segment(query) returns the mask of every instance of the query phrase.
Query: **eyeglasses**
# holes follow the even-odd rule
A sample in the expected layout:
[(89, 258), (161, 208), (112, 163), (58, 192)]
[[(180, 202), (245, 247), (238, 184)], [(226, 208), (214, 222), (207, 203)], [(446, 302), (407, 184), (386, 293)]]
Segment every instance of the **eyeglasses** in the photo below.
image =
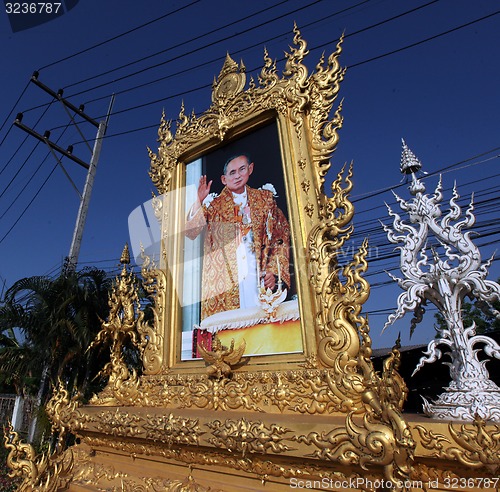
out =
[(230, 171), (230, 172), (225, 175), (231, 177), (235, 175), (237, 174), (235, 173), (242, 174), (248, 171), (250, 165), (246, 164), (237, 169), (238, 170), (234, 169)]

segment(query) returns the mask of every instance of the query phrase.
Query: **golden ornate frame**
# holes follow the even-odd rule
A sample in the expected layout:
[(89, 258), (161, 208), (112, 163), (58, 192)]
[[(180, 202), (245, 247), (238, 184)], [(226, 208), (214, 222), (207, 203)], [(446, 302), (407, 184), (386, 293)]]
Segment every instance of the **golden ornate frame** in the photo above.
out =
[[(135, 279), (128, 267), (128, 251), (122, 256), (123, 271), (117, 279), (111, 299), (111, 314), (97, 339), (112, 339), (108, 386), (87, 405), (81, 406), (61, 388), (54, 396), (48, 408), (60, 436), (70, 431), (79, 437), (80, 444), (37, 461), (18, 441), (14, 432), (8, 442), (11, 468), (25, 478), (21, 490), (172, 490), (284, 490), (291, 488), (321, 488), (335, 490), (451, 490), (464, 479), (477, 486), (479, 478), (493, 481), (499, 467), (499, 428), (478, 420), (469, 428), (402, 414), (407, 387), (397, 371), (400, 359), (398, 343), (385, 362), (382, 375), (373, 370), (368, 323), (360, 311), (369, 294), (369, 286), (362, 276), (366, 269), (366, 241), (347, 266), (339, 268), (336, 257), (352, 231), (353, 206), (350, 202), (352, 167), (341, 169), (328, 197), (323, 187), (342, 124), (341, 102), (330, 118), (345, 71), (338, 63), (342, 41), (328, 58), (322, 57), (311, 74), (304, 63), (307, 45), (295, 27), (294, 47), (289, 50), (282, 78), (266, 50), (258, 84), (252, 79), (245, 90), (245, 69), (228, 56), (212, 90), (212, 105), (203, 114), (186, 116), (183, 105), (173, 135), (170, 124), (162, 115), (157, 154), (149, 150), (151, 164), (150, 176), (161, 195), (154, 202), (162, 225), (163, 249), (159, 269), (146, 260), (141, 271), (146, 287), (155, 299), (153, 325), (146, 323), (140, 308)], [(166, 269), (166, 263), (175, 265), (180, 246), (174, 239), (184, 178), (184, 165), (194, 158), (271, 120), (276, 120), (280, 135), (288, 200), (297, 265), (308, 274), (298, 284), (304, 339), (304, 355), (270, 355), (240, 366), (227, 359), (228, 371), (206, 371), (203, 361), (178, 361), (179, 310), (173, 285), (180, 271)], [(144, 373), (140, 376), (127, 368), (120, 353), (126, 337), (136, 344), (142, 353)]]

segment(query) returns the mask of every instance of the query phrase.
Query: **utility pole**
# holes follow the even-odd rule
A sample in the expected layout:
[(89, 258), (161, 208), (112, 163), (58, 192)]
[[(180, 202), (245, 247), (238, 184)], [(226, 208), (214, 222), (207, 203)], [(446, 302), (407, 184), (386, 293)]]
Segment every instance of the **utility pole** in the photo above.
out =
[[(114, 101), (114, 95), (112, 96), (105, 121), (98, 123), (89, 116), (85, 114), (83, 104), (78, 108), (63, 97), (63, 90), (55, 92), (38, 80), (38, 72), (34, 72), (31, 81), (55, 99), (59, 100), (84, 141), (92, 152), (90, 164), (73, 155), (73, 149), (71, 145), (66, 151), (50, 140), (50, 132), (46, 131), (43, 136), (22, 123), (23, 113), (18, 113), (14, 125), (20, 128), (32, 136), (45, 143), (68, 179), (75, 189), (80, 198), (80, 203), (69, 254), (64, 266), (63, 274), (67, 274), (76, 269), (82, 238), (83, 232), (99, 157), (102, 145), (102, 140), (105, 134)], [(83, 191), (81, 194), (64, 167), (56, 152), (75, 162), (87, 170), (87, 174)], [(72, 115), (69, 110), (98, 128), (93, 151)], [(37, 406), (40, 405), (46, 391), (49, 369), (48, 363), (44, 368), (37, 397)], [(28, 434), (28, 441), (33, 442), (37, 437), (39, 425), (37, 415), (31, 422)]]
[[(92, 152), (90, 164), (73, 155), (72, 145), (66, 151), (50, 140), (50, 132), (46, 131), (43, 136), (22, 123), (23, 113), (18, 113), (14, 125), (46, 144), (66, 176), (72, 184), (80, 198), (80, 203), (69, 253), (66, 261), (65, 268), (74, 271), (78, 262), (78, 258), (86, 219), (98, 161), (102, 145), (102, 140), (105, 134), (114, 102), (114, 94), (111, 99), (107, 114), (106, 119), (98, 123), (84, 112), (83, 104), (78, 108), (64, 98), (62, 89), (56, 92), (51, 89), (38, 80), (38, 72), (34, 72), (30, 81), (53, 97), (61, 102), (69, 117), (90, 149), (89, 145), (70, 111), (86, 120), (98, 129)], [(75, 162), (87, 170), (87, 174), (82, 194), (80, 193), (64, 167), (56, 152)]]
[(84, 226), (86, 219), (98, 161), (102, 145), (102, 139), (105, 134), (114, 101), (114, 96), (113, 94), (108, 110), (106, 120), (101, 121), (98, 128), (91, 159), (78, 212), (75, 227), (68, 257), (67, 268), (74, 270), (77, 264), (82, 240)]

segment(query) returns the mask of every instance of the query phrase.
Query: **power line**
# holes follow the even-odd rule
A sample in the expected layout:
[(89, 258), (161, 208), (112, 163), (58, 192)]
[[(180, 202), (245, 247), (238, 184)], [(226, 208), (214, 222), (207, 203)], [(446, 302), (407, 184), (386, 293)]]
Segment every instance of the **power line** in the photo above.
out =
[[(154, 64), (137, 71), (91, 87), (72, 94), (70, 97), (74, 97), (129, 78), (136, 75), (142, 74), (146, 71), (169, 63), (180, 59), (191, 54), (197, 54), (201, 50), (245, 33), (270, 23), (285, 16), (282, 15), (250, 27), (236, 34), (232, 34), (210, 43), (168, 59), (160, 63)], [(225, 56), (219, 56), (213, 59), (166, 76), (120, 91), (114, 91), (114, 94), (120, 94), (158, 82), (211, 64), (223, 60)], [(288, 31), (274, 36), (263, 41), (259, 41), (251, 45), (234, 52), (233, 55), (247, 51), (252, 48), (256, 47), (260, 47), (264, 44), (289, 34)], [(362, 5), (371, 0), (364, 0), (359, 3), (347, 8), (341, 10), (306, 25), (307, 26), (313, 25), (321, 21)], [(298, 12), (324, 0), (315, 0), (311, 3), (286, 13), (286, 16)], [(86, 101), (86, 104), (110, 97), (109, 95)], [(182, 95), (206, 88), (209, 84), (181, 94)], [(39, 105), (25, 110), (26, 112), (43, 107), (43, 105)], [(70, 87), (81, 83), (78, 82), (66, 87)], [(178, 96), (172, 96), (167, 99), (170, 99)]]
[[(14, 112), (20, 101), (24, 95), (28, 87), (30, 82), (28, 81), (26, 85), (17, 99), (6, 118), (4, 120), (0, 128), (0, 132), (2, 130), (6, 123), (11, 117)], [(10, 126), (9, 129), (4, 137), (0, 143), (0, 147), (3, 144), (11, 130), (12, 126)]]
[(363, 61), (351, 65), (347, 68), (354, 68), (367, 63), (372, 62), (377, 60), (406, 50), (425, 43), (456, 31), (463, 28), (468, 27), (476, 23), (487, 19), (499, 14), (500, 10), (456, 27), (435, 35), (405, 46)]
[(24, 167), (37, 148), (40, 142), (38, 140), (34, 146), (31, 151), (26, 158), (23, 163), (11, 179), (5, 188), (0, 194), (0, 199), (6, 193), (12, 184)]
[[(17, 176), (24, 167), (38, 145), (39, 141), (37, 144), (29, 155), (24, 161), (20, 168), (15, 174), (4, 190), (0, 195), (0, 199), (8, 189)], [(28, 134), (14, 152), (11, 157), (6, 163), (0, 172), (0, 176), (4, 172), (10, 163), (17, 154), (28, 139)], [(38, 125), (45, 115), (53, 102), (53, 99), (50, 104), (46, 108), (42, 114), (35, 123), (34, 126)]]
[(33, 197), (24, 209), (20, 215), (4, 236), (0, 239), (0, 244), (2, 243), (14, 228), (24, 215), (36, 198), (42, 190), (43, 188), (58, 166), (58, 164), (56, 163), (49, 174), (46, 178)]
[[(390, 52), (354, 65), (351, 65), (349, 68), (380, 58), (378, 57), (386, 56), (434, 39), (443, 35), (448, 34), (462, 28), (488, 18), (499, 13), (500, 11), (496, 12), (444, 32), (437, 35), (399, 49)], [(200, 90), (210, 87), (210, 84), (206, 84), (200, 87), (165, 97), (152, 101), (124, 109), (113, 113), (115, 115), (142, 108), (150, 105), (155, 104)], [(353, 35), (362, 32), (403, 16), (407, 14), (436, 2), (437, 0), (428, 3), (415, 9), (413, 9), (362, 29), (350, 34)], [(134, 129), (113, 134), (109, 134), (104, 138), (111, 138), (125, 135), (139, 131), (156, 127), (157, 123)], [(318, 49), (331, 43), (326, 43), (314, 49)], [(82, 143), (82, 141), (78, 141), (75, 145)], [(80, 94), (87, 91), (83, 91), (76, 94)], [(331, 15), (339, 14), (337, 12)], [(308, 25), (314, 24), (313, 22)], [(358, 7), (360, 4), (356, 4)]]
[(172, 15), (192, 6), (193, 5), (200, 2), (202, 0), (194, 0), (194, 1), (175, 10), (167, 13), (159, 17), (138, 26), (113, 37), (84, 49), (73, 54), (60, 59), (48, 64), (41, 67), (38, 71), (45, 69), (60, 63), (67, 60), (74, 58), (82, 54), (90, 51), (96, 48), (104, 45), (150, 25)]
[[(498, 14), (500, 10), (493, 13), (444, 32), (420, 41), (386, 53), (349, 66), (346, 68), (352, 68), (366, 63), (371, 62), (383, 57), (388, 56), (413, 47), (433, 40), (444, 35), (449, 34), (458, 30), (469, 26)], [(165, 97), (120, 110), (112, 114), (115, 115), (124, 113), (130, 111), (135, 110), (182, 96), (204, 89), (211, 86), (209, 83), (192, 89), (186, 90), (176, 94)], [(105, 137), (107, 138), (132, 133), (134, 131), (132, 130), (115, 134), (110, 134)], [(332, 41), (311, 49), (313, 51), (325, 46), (330, 45)], [(255, 66), (250, 71), (258, 70)], [(278, 61), (282, 61), (286, 58), (282, 58)]]
[[(426, 174), (420, 179), (426, 179), (434, 176), (438, 174), (444, 174), (452, 170), (456, 171), (492, 160), (493, 159), (500, 157), (500, 155), (496, 155), (492, 157), (476, 163), (469, 164), (458, 169), (454, 169), (455, 167), (491, 153), (500, 150), (500, 146), (461, 161), (446, 166)], [(406, 185), (406, 183), (400, 181), (399, 183), (380, 189), (364, 193), (353, 198), (352, 203), (358, 203), (369, 198), (400, 188)]]
[[(240, 18), (233, 22), (228, 23), (187, 40), (174, 45), (146, 56), (127, 63), (92, 76), (67, 85), (64, 87), (67, 89), (102, 76), (103, 76), (144, 61), (164, 53), (186, 45), (187, 44), (200, 39), (244, 21), (262, 13), (266, 12), (288, 1), (289, 0), (282, 0), (282, 1), (241, 18)], [(168, 62), (175, 60), (176, 58), (168, 59)], [(210, 44), (202, 47), (204, 48), (211, 45)], [(370, 0), (365, 0), (362, 3), (369, 1)]]
[[(194, 1), (177, 9), (127, 31), (123, 32), (118, 35), (96, 44), (77, 52), (48, 64), (38, 69), (40, 71), (87, 52), (104, 45), (110, 42), (125, 36), (131, 33), (141, 29), (183, 10), (201, 1), (202, 0), (194, 0)], [(12, 108), (0, 127), (0, 131), (1, 131), (14, 112), (25, 93), (30, 83), (29, 80), (17, 99)], [(10, 126), (6, 134), (0, 143), (0, 147), (4, 143), (12, 128), (12, 126)], [(109, 99), (109, 95), (105, 98)]]
[[(35, 194), (23, 211), (0, 241), (0, 245), (2, 243), (14, 228), (24, 215), (50, 178), (54, 172), (58, 165), (58, 163), (56, 163), (52, 170), (35, 193)], [(31, 181), (41, 168), (43, 164), (51, 153), (47, 151), (47, 153), (35, 171), (30, 177), (27, 182), (24, 186), (18, 193), (14, 199), (10, 203), (8, 207), (0, 217), (1, 220), (11, 208), (16, 201), (21, 197), (24, 191)], [(70, 124), (68, 123), (65, 128), (61, 133), (57, 140), (57, 142), (63, 137)]]
[[(433, 0), (433, 1), (418, 7), (410, 10), (403, 13), (367, 27), (350, 34), (350, 35), (354, 35), (367, 30), (373, 28), (390, 21), (396, 19), (413, 12), (421, 8), (425, 7), (434, 3), (439, 0)], [(167, 98), (158, 99), (153, 101), (129, 108), (124, 109), (119, 112), (115, 112), (114, 114), (117, 114), (136, 109), (143, 107), (147, 105), (154, 104), (170, 99), (174, 97), (178, 97), (197, 90), (204, 89), (208, 86), (206, 85), (189, 91), (185, 91)], [(436, 37), (452, 32), (463, 27), (465, 27), (474, 23), (492, 16), (500, 12), (499, 10), (498, 12), (494, 13), (463, 25), (440, 34), (419, 42), (417, 44), (422, 44), (420, 43), (425, 42), (435, 38)], [(413, 44), (395, 51), (382, 55), (380, 56), (385, 56), (401, 50), (406, 49), (415, 45), (417, 45)], [(121, 132), (117, 134), (109, 135), (107, 136), (110, 137), (117, 136), (127, 134), (132, 132), (130, 130), (126, 132)], [(109, 40), (99, 44), (82, 51), (87, 51), (95, 47), (110, 41)], [(366, 2), (368, 0), (364, 0), (366, 1), (349, 8), (352, 8), (358, 6)], [(153, 125), (145, 127), (141, 127), (139, 130), (147, 128), (151, 128)], [(123, 34), (116, 37), (120, 37), (126, 34), (132, 31), (127, 31), (129, 32)], [(329, 44), (328, 42), (324, 44), (320, 46), (323, 46)], [(141, 26), (137, 27), (139, 28), (134, 28), (134, 30), (141, 28)], [(335, 13), (330, 15), (336, 15), (340, 12)], [(310, 23), (309, 25), (313, 24), (319, 21), (315, 21), (314, 23)], [(367, 60), (364, 62), (360, 62), (363, 63), (367, 62), (371, 60)], [(344, 9), (341, 13), (348, 9)], [(79, 54), (79, 53), (71, 56), (75, 56)], [(53, 64), (58, 63), (57, 61)], [(144, 25), (148, 25), (147, 23)], [(314, 49), (320, 49), (319, 48)]]

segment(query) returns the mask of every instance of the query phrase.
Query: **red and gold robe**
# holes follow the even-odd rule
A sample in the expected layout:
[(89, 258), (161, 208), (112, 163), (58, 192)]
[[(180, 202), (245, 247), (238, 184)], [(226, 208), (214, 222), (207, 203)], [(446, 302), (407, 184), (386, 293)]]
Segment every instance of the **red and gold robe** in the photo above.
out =
[[(240, 308), (236, 251), (247, 226), (242, 223), (239, 208), (235, 205), (231, 191), (225, 187), (219, 196), (212, 201), (208, 207), (203, 207), (186, 223), (186, 236), (193, 239), (204, 231), (201, 316), (202, 320), (216, 313)], [(271, 191), (254, 189), (247, 186), (247, 203), (250, 209), (251, 227), (253, 234), (253, 244), (259, 271), (263, 273), (270, 271), (277, 276), (279, 262), (281, 279), (286, 286), (290, 285), (289, 257), (290, 241), (290, 231), (288, 222), (283, 213), (278, 207)]]

